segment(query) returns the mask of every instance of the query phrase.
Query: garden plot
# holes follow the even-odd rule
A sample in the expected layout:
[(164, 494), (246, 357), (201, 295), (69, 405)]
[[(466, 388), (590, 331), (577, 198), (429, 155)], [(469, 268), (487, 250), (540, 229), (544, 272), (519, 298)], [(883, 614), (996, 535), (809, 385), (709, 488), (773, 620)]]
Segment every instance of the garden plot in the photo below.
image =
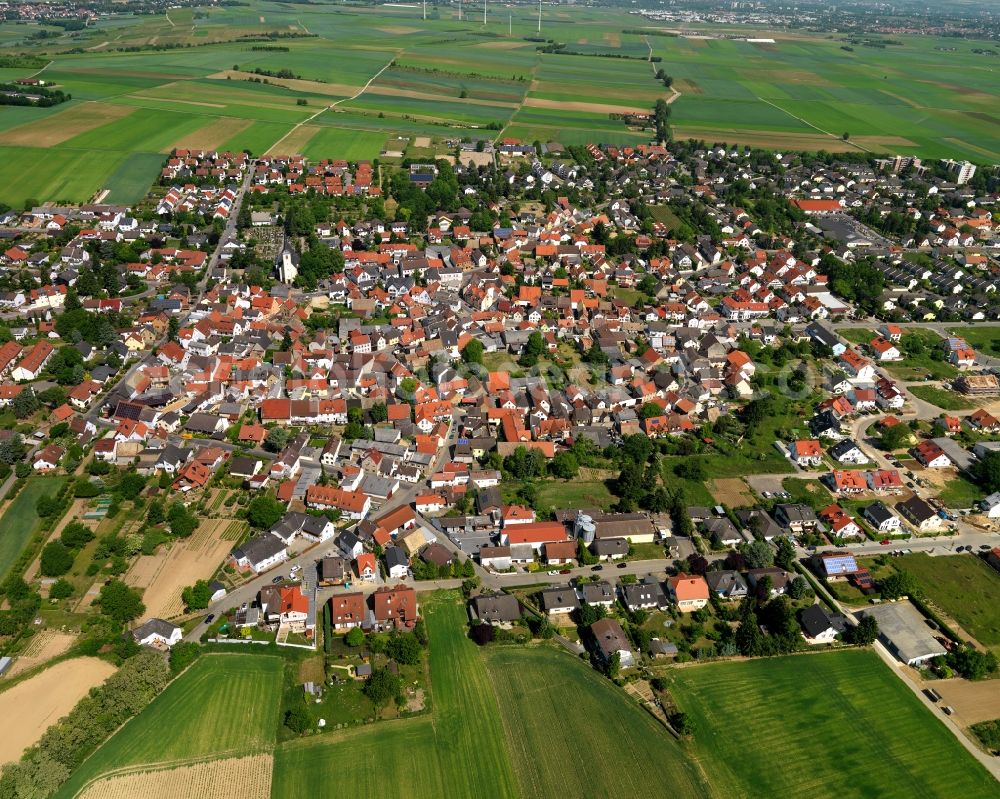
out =
[(143, 599), (148, 616), (168, 618), (180, 615), (183, 611), (182, 590), (200, 579), (209, 579), (232, 548), (245, 527), (245, 522), (231, 519), (205, 519), (189, 539), (178, 542), (152, 556), (141, 556), (125, 576), (125, 583), (143, 590)]

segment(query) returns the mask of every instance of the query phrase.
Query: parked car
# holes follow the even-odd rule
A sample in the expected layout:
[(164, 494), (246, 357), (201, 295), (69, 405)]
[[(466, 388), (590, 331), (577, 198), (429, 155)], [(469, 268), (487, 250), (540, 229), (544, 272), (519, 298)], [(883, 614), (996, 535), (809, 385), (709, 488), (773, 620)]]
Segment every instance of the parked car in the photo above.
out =
[(617, 564), (617, 569), (622, 569), (626, 568), (627, 564), (626, 562), (622, 562), (622, 563)]
[(276, 584), (281, 582), (284, 580), (284, 576), (279, 575), (272, 579), (272, 584)]
[(603, 569), (603, 565), (599, 564), (598, 564), (591, 567), (591, 571), (602, 571)]
[(563, 575), (572, 573), (570, 569), (563, 569), (558, 572)]
[(206, 624), (211, 624), (214, 619), (215, 619), (215, 614), (209, 614), (204, 620), (205, 625)]
[(546, 573), (551, 576), (554, 576), (559, 574), (559, 570), (550, 570)]
[(880, 544), (884, 546), (888, 546), (890, 544), (890, 540), (888, 539), (884, 539), (880, 541)]

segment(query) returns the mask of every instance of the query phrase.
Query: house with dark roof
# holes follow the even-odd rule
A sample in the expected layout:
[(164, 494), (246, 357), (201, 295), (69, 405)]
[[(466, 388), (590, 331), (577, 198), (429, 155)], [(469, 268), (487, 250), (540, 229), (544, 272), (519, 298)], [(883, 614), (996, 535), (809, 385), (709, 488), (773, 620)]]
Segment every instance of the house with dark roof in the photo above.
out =
[(802, 611), (799, 621), (802, 627), (802, 633), (807, 642), (811, 644), (828, 644), (835, 640), (837, 631), (828, 615), (820, 604), (814, 604)]
[(621, 668), (631, 668), (636, 662), (627, 637), (619, 622), (612, 618), (604, 618), (592, 623), (590, 630), (598, 657), (605, 663), (609, 663), (617, 654)]
[(517, 598), (513, 595), (500, 593), (501, 594), (486, 594), (473, 598), (470, 604), (470, 613), (472, 617), (484, 623), (497, 625), (508, 624), (518, 621), (522, 615), (520, 604)]

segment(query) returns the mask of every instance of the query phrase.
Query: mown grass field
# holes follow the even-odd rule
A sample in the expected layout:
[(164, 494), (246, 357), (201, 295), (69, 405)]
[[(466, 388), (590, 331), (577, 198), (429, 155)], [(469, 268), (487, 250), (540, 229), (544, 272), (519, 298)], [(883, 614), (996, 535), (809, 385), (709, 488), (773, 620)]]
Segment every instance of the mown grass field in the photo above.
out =
[(134, 766), (181, 762), (210, 757), (233, 757), (268, 751), (274, 744), (277, 729), (283, 664), (280, 658), (265, 654), (206, 654), (176, 680), (139, 715), (127, 724), (86, 761), (55, 796), (67, 799), (74, 796), (89, 782), (111, 771)]
[(0, 520), (0, 583), (6, 577), (9, 570), (27, 544), (40, 521), (35, 509), (36, 501), (43, 496), (53, 496), (59, 492), (66, 480), (65, 476), (42, 476), (30, 478), (9, 506)]
[(654, 720), (594, 670), (568, 654), (545, 647), (530, 648), (496, 647), (486, 653), (487, 670), (497, 692), (506, 741), (523, 797), (590, 796), (675, 796), (687, 798), (710, 795), (687, 752)]
[(974, 796), (983, 798), (1000, 796), (1000, 787), (872, 651), (850, 651), (712, 664), (672, 672), (670, 689), (679, 706), (693, 719), (695, 748), (719, 795), (738, 797), (784, 796), (897, 798)]
[(981, 643), (1000, 652), (1000, 603), (996, 600), (1000, 594), (1000, 575), (978, 557), (967, 555), (957, 555), (946, 557), (931, 557), (923, 553), (914, 553), (897, 558), (894, 564), (912, 574), (927, 597)]
[(420, 597), (429, 628), (432, 690), (431, 714), (418, 717), (382, 723), (285, 744), (277, 749), (272, 787), (272, 799), (296, 799), (315, 790), (316, 786), (336, 783), (338, 796), (411, 799), (449, 797), (516, 797), (518, 789), (507, 750), (499, 744), (503, 736), (497, 705), (482, 658), (474, 644), (465, 637), (465, 610), (454, 593)]

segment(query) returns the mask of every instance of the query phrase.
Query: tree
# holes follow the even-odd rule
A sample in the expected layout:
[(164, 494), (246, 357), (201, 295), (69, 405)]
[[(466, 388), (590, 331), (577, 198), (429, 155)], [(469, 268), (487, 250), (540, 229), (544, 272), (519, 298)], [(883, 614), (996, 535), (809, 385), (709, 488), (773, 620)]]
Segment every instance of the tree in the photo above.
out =
[(12, 465), (22, 460), (26, 453), (26, 448), (24, 444), (22, 436), (18, 433), (13, 433), (7, 441), (0, 442), (0, 463)]
[(897, 599), (903, 596), (908, 595), (914, 591), (916, 587), (916, 582), (910, 573), (904, 570), (900, 570), (889, 575), (882, 579), (879, 584), (879, 589), (884, 599)]
[(797, 576), (789, 582), (787, 589), (788, 596), (796, 600), (804, 599), (812, 593), (808, 583), (803, 576)]
[(880, 447), (883, 451), (891, 452), (902, 448), (908, 446), (912, 439), (912, 434), (909, 428), (903, 424), (897, 424), (883, 429), (881, 433), (879, 441)]
[(298, 703), (285, 712), (284, 725), (294, 733), (301, 734), (308, 730), (312, 725), (312, 721), (306, 707), (302, 703)]
[(284, 427), (273, 427), (268, 432), (264, 442), (264, 447), (270, 451), (277, 452), (282, 450), (286, 446), (289, 439), (289, 433)]
[(171, 316), (168, 321), (168, 330), (167, 337), (169, 341), (176, 341), (179, 330), (179, 321), (175, 316)]
[(21, 419), (27, 418), (33, 414), (41, 407), (40, 403), (32, 389), (29, 387), (21, 391), (12, 401), (11, 406), (16, 418)]
[(54, 541), (45, 545), (42, 551), (40, 561), (40, 569), (43, 576), (50, 577), (58, 577), (68, 572), (72, 567), (74, 560), (73, 553), (59, 541)]
[(753, 569), (773, 567), (774, 561), (774, 552), (768, 542), (755, 540), (754, 541), (743, 544), (738, 548), (746, 560), (747, 567)]
[(60, 578), (50, 587), (49, 598), (59, 600), (67, 598), (73, 594), (73, 586), (70, 582), (63, 578)]
[(386, 654), (391, 658), (404, 665), (413, 665), (419, 662), (422, 650), (420, 643), (412, 633), (395, 633), (389, 640), (386, 646)]
[(975, 462), (972, 468), (973, 476), (986, 493), (1000, 492), (1000, 451), (988, 451), (984, 456)]
[(347, 645), (353, 648), (359, 647), (364, 643), (365, 639), (364, 633), (360, 627), (353, 627), (345, 636), (344, 640)]
[(478, 339), (472, 338), (465, 346), (461, 352), (463, 362), (468, 363), (483, 364), (483, 357), (485, 350), (484, 345)]
[(64, 527), (60, 537), (62, 544), (69, 549), (74, 550), (78, 550), (94, 539), (94, 534), (90, 529), (80, 522), (76, 521), (71, 521)]
[(996, 672), (998, 667), (998, 658), (993, 652), (981, 652), (971, 647), (962, 645), (958, 647), (946, 657), (948, 664), (967, 679), (972, 680), (982, 679)]
[(856, 626), (847, 628), (847, 637), (850, 642), (859, 646), (870, 646), (877, 640), (879, 632), (879, 628), (877, 620), (872, 616), (868, 615), (864, 615)]
[(393, 700), (398, 701), (401, 697), (402, 682), (400, 678), (384, 667), (374, 669), (364, 686), (363, 692), (377, 708), (383, 707)]
[(657, 417), (663, 415), (664, 409), (659, 404), (652, 402), (647, 402), (642, 405), (639, 413), (640, 419), (647, 419)]
[(135, 472), (126, 472), (122, 477), (116, 489), (116, 493), (123, 499), (128, 500), (134, 500), (140, 494), (146, 483), (145, 478)]
[(57, 514), (61, 508), (61, 504), (55, 496), (42, 495), (36, 501), (35, 506), (37, 515), (42, 518), (48, 518)]
[(776, 543), (776, 553), (773, 562), (786, 571), (793, 571), (796, 559), (796, 553), (795, 548), (790, 539), (785, 536), (778, 536)]
[(253, 526), (260, 529), (268, 529), (283, 517), (285, 510), (284, 505), (275, 499), (267, 496), (257, 496), (247, 506), (247, 520)]
[(100, 607), (101, 613), (121, 624), (126, 623), (142, 615), (146, 609), (142, 601), (140, 592), (130, 587), (120, 580), (114, 579), (104, 585), (94, 603)]
[(206, 580), (198, 580), (195, 584), (184, 588), (182, 592), (182, 600), (187, 607), (192, 610), (200, 610), (208, 607), (213, 592)]
[(190, 536), (198, 526), (198, 518), (192, 514), (181, 502), (174, 502), (171, 506), (168, 516), (171, 533), (180, 538), (186, 538)]
[(197, 644), (193, 642), (180, 641), (172, 646), (170, 651), (169, 660), (170, 669), (173, 674), (178, 674), (197, 659), (201, 655), (202, 651), (201, 647)]
[(549, 469), (550, 473), (557, 477), (564, 479), (571, 479), (577, 476), (579, 469), (579, 463), (572, 451), (567, 450), (559, 453), (549, 462)]
[(529, 336), (525, 346), (524, 351), (519, 361), (520, 365), (527, 367), (532, 367), (536, 365), (539, 359), (545, 352), (546, 348), (543, 336), (539, 331), (533, 331)]

